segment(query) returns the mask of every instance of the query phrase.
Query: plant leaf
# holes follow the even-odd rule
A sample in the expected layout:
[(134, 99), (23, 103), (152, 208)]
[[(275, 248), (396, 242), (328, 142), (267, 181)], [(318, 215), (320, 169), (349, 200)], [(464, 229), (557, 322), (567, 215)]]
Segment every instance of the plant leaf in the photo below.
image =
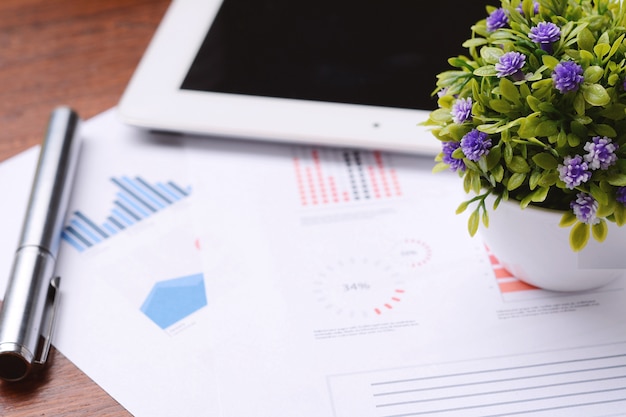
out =
[(605, 218), (613, 214), (618, 203), (617, 202), (613, 200), (609, 200), (607, 204), (599, 204), (598, 209), (596, 213), (596, 216), (600, 218)]
[(552, 70), (558, 65), (560, 61), (552, 56), (550, 55), (543, 55), (542, 57), (542, 61), (545, 66), (549, 69)]
[(527, 95), (526, 98), (527, 103), (531, 109), (535, 112), (537, 112), (541, 111), (540, 108), (541, 101), (535, 97), (531, 95)]
[(507, 190), (511, 191), (514, 190), (519, 187), (523, 184), (526, 178), (526, 174), (524, 173), (513, 173), (509, 179), (509, 180), (507, 184)]
[(437, 173), (445, 171), (449, 169), (450, 168), (449, 165), (442, 162), (438, 162), (440, 163), (435, 164), (432, 169), (432, 173)]
[(532, 159), (535, 164), (541, 168), (547, 170), (556, 169), (558, 165), (558, 161), (553, 155), (548, 152), (543, 152), (533, 156)]
[(533, 113), (520, 121), (520, 127), (518, 133), (520, 137), (525, 139), (536, 136), (535, 135), (536, 126), (537, 127), (541, 121), (539, 118), (540, 113)]
[(486, 77), (496, 76), (497, 72), (494, 65), (487, 65), (478, 68), (474, 70), (473, 74), (477, 76)]
[(577, 115), (582, 116), (585, 114), (586, 105), (585, 103), (585, 99), (583, 95), (584, 94), (576, 94), (574, 98), (573, 105)]
[(487, 39), (479, 37), (480, 38), (473, 38), (466, 41), (461, 45), (465, 48), (475, 47), (484, 45), (488, 43)]
[(563, 215), (559, 223), (560, 228), (561, 227), (569, 227), (573, 225), (577, 220), (577, 219), (574, 213), (570, 211), (566, 211)]
[(497, 146), (492, 148), (485, 158), (486, 160), (486, 164), (487, 170), (492, 170), (499, 162), (501, 158), (501, 146)]
[(607, 205), (609, 202), (609, 198), (608, 194), (604, 191), (597, 185), (595, 183), (591, 183), (590, 186), (590, 191), (592, 196), (597, 200), (600, 205)]
[(503, 165), (499, 164), (490, 169), (494, 179), (498, 182), (502, 182), (503, 176), (504, 178), (504, 170)]
[(608, 183), (614, 186), (626, 186), (626, 174), (618, 173), (620, 174), (614, 174), (609, 176), (608, 181)]
[(595, 224), (591, 227), (592, 235), (597, 242), (602, 242), (605, 240), (608, 233), (608, 228), (605, 220), (601, 219), (601, 221), (600, 222)]
[(546, 137), (556, 135), (559, 131), (556, 121), (550, 120), (546, 120), (539, 123), (536, 128), (534, 135), (538, 137)]
[(506, 78), (502, 78), (499, 83), (500, 91), (503, 97), (507, 100), (513, 103), (518, 104), (520, 103), (520, 94), (518, 89), (513, 82)]
[(616, 204), (613, 214), (614, 214), (615, 221), (618, 226), (623, 226), (626, 222), (626, 207), (622, 204)]
[(480, 214), (478, 209), (474, 211), (473, 211), (471, 215), (469, 216), (468, 221), (468, 229), (470, 236), (474, 236), (476, 233), (478, 229), (480, 220)]
[(472, 179), (471, 188), (475, 194), (479, 194), (481, 190), (482, 186), (481, 178), (479, 174), (476, 172), (472, 171), (471, 173)]
[(590, 51), (592, 51), (594, 45), (596, 41), (595, 37), (591, 31), (586, 27), (582, 30), (581, 30), (577, 37), (577, 43), (580, 49)]
[(617, 135), (617, 133), (613, 127), (607, 124), (597, 124), (592, 127), (597, 136), (605, 136), (615, 138)]
[(537, 202), (537, 203), (545, 201), (549, 191), (549, 187), (540, 187), (531, 194), (532, 202)]
[(489, 100), (489, 107), (495, 111), (499, 113), (508, 113), (514, 110), (514, 106), (512, 106), (511, 102), (506, 100), (500, 99), (491, 99), (493, 100)]
[(487, 211), (485, 209), (482, 213), (482, 222), (484, 226), (488, 228), (489, 226), (489, 216)]
[(469, 193), (471, 189), (471, 176), (469, 172), (467, 172), (464, 177), (463, 180), (463, 188), (466, 193)]
[(591, 66), (586, 69), (585, 70), (583, 75), (585, 82), (592, 84), (597, 83), (602, 77), (604, 73), (604, 71), (602, 67), (598, 66)]
[(430, 113), (429, 118), (433, 121), (439, 124), (439, 123), (443, 123), (451, 121), (452, 119), (451, 111), (447, 109), (440, 108), (435, 110)]
[(608, 58), (612, 56), (617, 52), (623, 41), (625, 36), (623, 33), (621, 36), (617, 38), (617, 39), (613, 44), (610, 51), (608, 56), (606, 57)]
[(518, 155), (514, 155), (511, 159), (511, 161), (507, 164), (510, 170), (515, 173), (526, 173), (530, 171), (530, 168), (527, 162), (523, 157)]
[(585, 84), (581, 87), (584, 98), (586, 102), (594, 106), (604, 106), (610, 102), (610, 96), (602, 85), (598, 84)]
[(577, 252), (584, 248), (588, 242), (590, 235), (590, 226), (587, 224), (581, 222), (577, 222), (571, 229), (569, 239), (571, 247), (573, 251)]
[(559, 176), (556, 171), (551, 171), (549, 172), (544, 172), (541, 176), (538, 182), (538, 185), (544, 187), (549, 187), (555, 184), (559, 178)]
[(598, 44), (594, 46), (593, 50), (596, 56), (600, 59), (601, 59), (609, 53), (611, 49), (611, 45), (604, 43), (598, 43)]
[(495, 47), (483, 47), (480, 51), (480, 55), (487, 64), (494, 64), (498, 63), (500, 58), (504, 55), (503, 49)]
[(470, 201), (465, 201), (461, 203), (456, 210), (456, 214), (460, 214), (464, 212), (466, 210), (470, 203)]

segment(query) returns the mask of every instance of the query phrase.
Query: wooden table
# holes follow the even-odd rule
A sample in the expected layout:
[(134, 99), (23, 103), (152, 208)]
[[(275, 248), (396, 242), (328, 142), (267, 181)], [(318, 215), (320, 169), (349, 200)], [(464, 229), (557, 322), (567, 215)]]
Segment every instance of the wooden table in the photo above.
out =
[[(169, 0), (1, 0), (0, 5), (0, 162), (42, 141), (51, 109), (56, 106), (64, 104), (71, 106), (84, 118), (89, 118), (116, 105), (140, 58), (169, 4)], [(16, 383), (0, 382), (0, 415), (4, 417), (25, 416), (129, 416), (125, 410), (59, 352), (53, 349), (47, 370), (28, 381)]]

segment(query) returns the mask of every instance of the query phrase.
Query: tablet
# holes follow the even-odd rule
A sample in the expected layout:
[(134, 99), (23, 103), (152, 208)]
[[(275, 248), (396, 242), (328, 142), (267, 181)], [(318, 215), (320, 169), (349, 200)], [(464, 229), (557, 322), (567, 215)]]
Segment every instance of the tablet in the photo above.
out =
[(447, 58), (464, 52), (460, 44), (471, 35), (470, 25), (486, 15), (484, 6), (459, 1), (377, 0), (173, 0), (120, 101), (118, 109), (122, 119), (130, 124), (152, 129), (236, 138), (377, 149), (415, 153), (437, 154), (441, 144), (420, 124), (436, 106), (435, 88), (436, 74), (448, 68)]

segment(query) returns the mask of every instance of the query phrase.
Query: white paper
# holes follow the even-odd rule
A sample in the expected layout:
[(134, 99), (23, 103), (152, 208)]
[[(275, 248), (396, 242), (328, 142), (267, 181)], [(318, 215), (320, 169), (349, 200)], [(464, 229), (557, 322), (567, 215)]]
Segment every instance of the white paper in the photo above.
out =
[[(536, 415), (601, 416), (623, 411), (625, 403), (626, 329), (624, 325), (624, 281), (619, 281), (598, 291), (579, 294), (557, 294), (531, 288), (502, 271), (481, 242), (466, 235), (466, 217), (453, 214), (464, 197), (458, 179), (449, 174), (430, 174), (431, 160), (391, 154), (211, 141), (189, 143), (190, 164), (195, 174), (197, 225), (202, 241), (206, 274), (214, 278), (208, 287), (217, 305), (212, 314), (222, 317), (214, 337), (222, 342), (213, 347), (224, 416), (318, 415), (380, 417), (424, 415), (466, 416), (507, 415), (522, 411)], [(571, 358), (558, 369), (572, 373), (581, 362), (597, 356), (611, 356), (619, 376), (603, 374), (601, 370), (588, 372), (588, 386), (573, 383), (568, 373), (545, 383), (541, 379), (484, 390), (493, 381), (471, 389), (460, 375), (441, 394), (430, 385), (443, 375), (468, 374), (498, 382), (498, 369), (507, 370), (504, 380), (520, 375), (520, 367), (535, 366)], [(414, 380), (429, 375), (421, 387), (432, 392), (394, 394), (391, 400), (379, 400), (379, 382)], [(398, 382), (392, 390), (404, 392), (410, 384)], [(604, 392), (594, 388), (599, 379), (608, 386)], [(243, 394), (252, 401), (240, 401)]]
[[(174, 299), (185, 296), (188, 282), (203, 284), (202, 263), (190, 212), (194, 199), (180, 141), (164, 135), (151, 135), (119, 124), (112, 110), (84, 124), (81, 156), (69, 212), (68, 226), (81, 230), (81, 220), (76, 214), (76, 210), (110, 236), (91, 237), (92, 247), (82, 250), (64, 239), (58, 269), (62, 279), (62, 299), (54, 345), (133, 414), (151, 416), (194, 415), (219, 415), (213, 358), (202, 354), (194, 345), (202, 340), (191, 329), (207, 322), (207, 312), (202, 303), (202, 293), (189, 305), (149, 306), (160, 297), (155, 291), (173, 289)], [(173, 183), (188, 194), (170, 203), (154, 201), (157, 197), (144, 195), (132, 185), (138, 182), (137, 178), (156, 188)], [(140, 218), (113, 235), (109, 218), (130, 217), (118, 203), (133, 211)], [(127, 194), (138, 194), (153, 210), (132, 199)], [(170, 323), (172, 314), (181, 318), (173, 326), (161, 327)], [(84, 238), (96, 233), (87, 227)], [(194, 286), (201, 291), (204, 285)]]
[(595, 291), (571, 294), (554, 293), (529, 287), (503, 271), (479, 239), (467, 236), (465, 216), (453, 214), (464, 197), (459, 179), (450, 173), (431, 174), (431, 159), (397, 154), (156, 135), (120, 125), (111, 111), (85, 123), (84, 143), (67, 226), (86, 227), (77, 211), (102, 229), (115, 229), (110, 219), (128, 193), (111, 179), (133, 186), (140, 180), (155, 187), (173, 182), (188, 193), (175, 202), (166, 203), (114, 234), (93, 238), (90, 249), (81, 249), (65, 238), (60, 259), (63, 300), (54, 345), (136, 416), (317, 416), (350, 417), (515, 415), (600, 417), (626, 415), (626, 304), (623, 279)]

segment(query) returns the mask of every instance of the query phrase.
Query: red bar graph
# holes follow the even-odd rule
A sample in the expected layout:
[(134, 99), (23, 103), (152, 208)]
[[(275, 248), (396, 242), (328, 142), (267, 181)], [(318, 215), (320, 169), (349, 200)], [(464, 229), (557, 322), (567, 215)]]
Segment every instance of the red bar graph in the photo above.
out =
[(386, 154), (379, 151), (365, 151), (328, 148), (321, 148), (299, 147), (294, 150), (293, 163), (295, 179), (301, 206), (305, 207), (326, 206), (338, 204), (372, 202), (381, 200), (401, 197), (403, 193), (397, 173), (393, 167), (391, 155)]
[(505, 294), (508, 293), (520, 292), (525, 291), (538, 290), (538, 288), (518, 279), (501, 265), (496, 256), (485, 246), (488, 253), (489, 259), (498, 285), (501, 293)]

